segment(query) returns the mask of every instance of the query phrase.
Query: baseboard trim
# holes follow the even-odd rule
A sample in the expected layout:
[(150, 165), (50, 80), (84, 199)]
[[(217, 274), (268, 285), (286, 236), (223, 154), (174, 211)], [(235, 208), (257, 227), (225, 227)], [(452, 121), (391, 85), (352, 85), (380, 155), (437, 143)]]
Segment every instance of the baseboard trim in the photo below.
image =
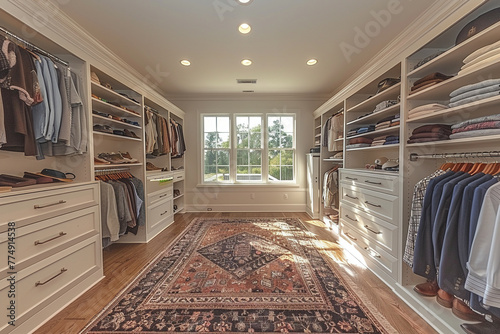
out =
[(287, 205), (279, 204), (255, 204), (247, 205), (243, 204), (233, 205), (215, 205), (212, 204), (208, 205), (188, 205), (184, 208), (186, 212), (253, 212), (306, 212), (306, 206), (302, 204), (291, 204)]

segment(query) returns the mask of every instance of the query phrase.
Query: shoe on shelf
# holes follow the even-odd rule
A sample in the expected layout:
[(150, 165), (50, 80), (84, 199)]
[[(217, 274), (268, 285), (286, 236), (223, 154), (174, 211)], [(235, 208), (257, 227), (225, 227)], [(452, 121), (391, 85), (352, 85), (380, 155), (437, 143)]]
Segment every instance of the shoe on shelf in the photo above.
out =
[(123, 131), (125, 136), (138, 139), (140, 138), (132, 131), (127, 130), (129, 129), (124, 129)]
[(470, 321), (483, 321), (485, 320), (484, 316), (480, 314), (473, 311), (466, 303), (456, 298), (453, 301), (452, 310), (453, 314), (459, 318), (463, 320)]
[(110, 162), (104, 159), (98, 157), (94, 157), (94, 164), (97, 165), (110, 164)]
[(148, 171), (152, 171), (161, 170), (163, 169), (156, 166), (152, 163), (151, 162), (147, 162), (146, 165), (146, 170)]
[(472, 324), (470, 323), (465, 323), (460, 325), (463, 330), (468, 334), (494, 334), (499, 333), (500, 329), (500, 323), (499, 323), (484, 321), (484, 322)]
[(122, 158), (130, 160), (128, 161), (132, 163), (137, 163), (138, 161), (137, 159), (130, 157), (132, 156), (128, 153), (130, 152), (119, 152), (119, 153), (122, 157)]
[(110, 126), (106, 125), (96, 124), (93, 126), (93, 130), (95, 131), (107, 133), (113, 134), (113, 130)]
[(414, 291), (423, 296), (430, 297), (436, 296), (438, 292), (439, 288), (439, 287), (436, 280), (428, 280), (427, 282), (418, 284), (413, 288)]
[(455, 299), (454, 296), (441, 289), (440, 288), (437, 292), (436, 299), (439, 304), (444, 307), (448, 308), (452, 308), (454, 299)]
[(117, 164), (130, 163), (130, 160), (126, 159), (125, 159), (120, 155), (122, 154), (117, 154), (113, 152), (111, 153), (101, 153), (97, 156), (100, 158), (110, 162), (112, 164)]

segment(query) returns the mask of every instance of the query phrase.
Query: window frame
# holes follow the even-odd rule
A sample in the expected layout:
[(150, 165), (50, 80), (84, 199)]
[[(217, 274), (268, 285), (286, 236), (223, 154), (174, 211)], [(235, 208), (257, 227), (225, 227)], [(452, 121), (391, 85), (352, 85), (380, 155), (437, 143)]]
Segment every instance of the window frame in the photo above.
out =
[[(264, 185), (297, 185), (297, 156), (296, 147), (297, 143), (296, 122), (297, 118), (296, 113), (260, 113), (242, 112), (240, 113), (200, 113), (200, 122), (201, 150), (200, 178), (201, 182), (199, 184), (205, 186), (226, 186), (237, 185), (241, 186)], [(205, 117), (229, 117), (229, 180), (225, 181), (205, 181)], [(237, 117), (261, 117), (261, 166), (262, 180), (237, 180), (237, 154), (238, 150), (237, 143), (237, 136), (236, 121)], [(269, 180), (269, 132), (268, 121), (269, 117), (292, 117), (293, 121), (293, 135), (292, 148), (285, 148), (293, 151), (293, 180)]]

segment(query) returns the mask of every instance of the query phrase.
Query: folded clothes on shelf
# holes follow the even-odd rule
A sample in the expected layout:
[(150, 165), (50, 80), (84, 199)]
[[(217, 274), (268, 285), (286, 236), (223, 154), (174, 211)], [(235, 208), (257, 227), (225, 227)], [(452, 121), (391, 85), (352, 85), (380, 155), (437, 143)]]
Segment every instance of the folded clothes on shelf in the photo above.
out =
[(441, 73), (439, 72), (434, 72), (419, 79), (413, 83), (413, 85), (410, 90), (410, 95), (425, 89), (433, 85), (435, 85), (448, 79), (452, 78), (454, 76), (449, 76)]
[(1, 174), (0, 177), (0, 186), (18, 187), (22, 187), (36, 184), (37, 183), (35, 179), (31, 178), (26, 178), (5, 174)]
[(446, 105), (445, 105), (437, 103), (429, 103), (431, 104), (426, 104), (416, 107), (412, 109), (408, 112), (408, 118), (410, 119), (422, 116), (447, 109), (450, 108)]
[(464, 86), (457, 89), (450, 93), (450, 102), (449, 106), (454, 107), (488, 98), (500, 95), (500, 79), (489, 79), (477, 83)]

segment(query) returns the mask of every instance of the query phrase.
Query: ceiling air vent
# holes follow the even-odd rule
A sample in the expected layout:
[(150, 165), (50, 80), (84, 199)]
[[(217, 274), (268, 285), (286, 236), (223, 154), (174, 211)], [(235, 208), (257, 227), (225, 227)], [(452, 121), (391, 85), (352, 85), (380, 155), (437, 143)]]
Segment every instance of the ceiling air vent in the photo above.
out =
[(240, 84), (256, 84), (257, 80), (258, 79), (236, 79), (237, 83)]
[(246, 93), (252, 93), (255, 91), (253, 90), (244, 90), (241, 92)]

